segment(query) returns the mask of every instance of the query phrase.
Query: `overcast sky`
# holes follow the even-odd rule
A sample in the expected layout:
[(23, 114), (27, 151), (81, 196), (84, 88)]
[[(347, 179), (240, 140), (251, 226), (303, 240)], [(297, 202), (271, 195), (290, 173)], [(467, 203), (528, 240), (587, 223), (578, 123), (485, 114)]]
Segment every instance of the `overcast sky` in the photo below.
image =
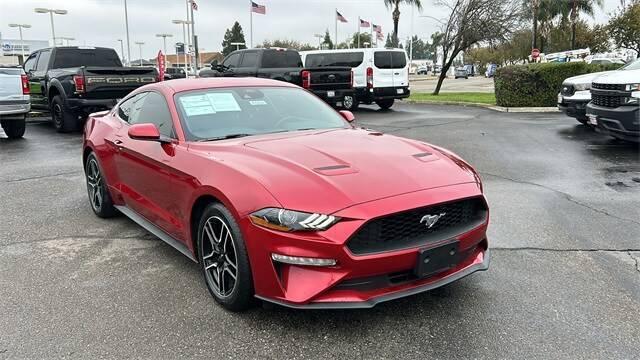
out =
[[(25, 23), (33, 26), (24, 33), (25, 39), (51, 39), (49, 15), (33, 13), (35, 7), (68, 9), (68, 15), (54, 15), (56, 36), (72, 37), (76, 39), (72, 44), (103, 46), (119, 49), (118, 38), (125, 39), (124, 0), (0, 0), (0, 30), (3, 38), (18, 39), (18, 29), (8, 27), (8, 23)], [(338, 36), (340, 41), (356, 31), (358, 17), (382, 25), (385, 34), (392, 31), (392, 20), (390, 11), (386, 9), (382, 0), (253, 0), (267, 7), (267, 15), (254, 14), (253, 19), (254, 28), (253, 33), (254, 45), (266, 39), (286, 38), (316, 44), (317, 40), (313, 35), (328, 30), (334, 38), (334, 11), (335, 7), (350, 21), (346, 24), (338, 23)], [(167, 44), (182, 40), (182, 27), (171, 23), (172, 19), (186, 19), (186, 0), (127, 0), (128, 5), (131, 51), (131, 58), (139, 58), (139, 50), (134, 41), (144, 41), (143, 57), (152, 58), (162, 46), (162, 39), (155, 37), (156, 33), (170, 33), (174, 35)], [(224, 31), (237, 20), (243, 27), (247, 41), (249, 41), (249, 0), (196, 0), (199, 8), (195, 13), (195, 25), (201, 49), (205, 51), (220, 50)], [(437, 23), (432, 19), (421, 17), (419, 12), (415, 11), (413, 21), (413, 32), (426, 38), (437, 29)], [(411, 28), (411, 11), (409, 7), (402, 7), (399, 34), (403, 39), (409, 36)], [(609, 15), (619, 4), (621, 0), (604, 0), (605, 8), (597, 12), (594, 22), (605, 22)], [(423, 0), (423, 14), (440, 18), (446, 15), (444, 9), (433, 5), (433, 0)]]

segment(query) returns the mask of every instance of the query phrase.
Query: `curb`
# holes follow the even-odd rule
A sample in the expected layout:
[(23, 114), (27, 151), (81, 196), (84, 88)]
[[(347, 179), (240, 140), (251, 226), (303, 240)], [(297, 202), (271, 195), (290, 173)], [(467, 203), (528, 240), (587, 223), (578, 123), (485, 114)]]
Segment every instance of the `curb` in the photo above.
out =
[(403, 102), (414, 104), (421, 104), (444, 105), (451, 105), (467, 107), (477, 107), (484, 108), (500, 112), (521, 113), (556, 113), (560, 110), (556, 107), (502, 107), (500, 106), (482, 103), (461, 102), (451, 101), (441, 101), (419, 100), (404, 100)]

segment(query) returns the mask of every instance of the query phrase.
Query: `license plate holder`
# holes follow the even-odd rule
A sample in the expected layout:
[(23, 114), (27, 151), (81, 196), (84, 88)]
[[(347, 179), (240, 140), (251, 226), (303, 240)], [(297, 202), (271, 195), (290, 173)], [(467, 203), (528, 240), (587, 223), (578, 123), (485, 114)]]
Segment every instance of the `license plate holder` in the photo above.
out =
[(563, 102), (563, 96), (562, 94), (558, 94), (557, 97), (557, 102), (558, 104), (562, 104)]
[(597, 120), (598, 116), (597, 115), (589, 114), (587, 115), (588, 119), (588, 122), (590, 125), (597, 126), (598, 122)]
[(418, 251), (417, 263), (414, 271), (416, 276), (421, 277), (426, 277), (446, 270), (455, 267), (459, 260), (459, 242), (456, 240), (430, 248), (422, 249)]
[(328, 97), (335, 97), (335, 91), (328, 91), (327, 94)]

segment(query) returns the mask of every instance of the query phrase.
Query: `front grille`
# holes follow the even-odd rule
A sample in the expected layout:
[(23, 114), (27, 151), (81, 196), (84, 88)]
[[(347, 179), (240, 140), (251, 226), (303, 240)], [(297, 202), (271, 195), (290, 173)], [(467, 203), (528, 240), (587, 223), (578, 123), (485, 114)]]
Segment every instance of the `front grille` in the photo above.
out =
[[(448, 239), (454, 237), (477, 227), (486, 221), (487, 215), (487, 210), (484, 199), (477, 197), (405, 211), (374, 219), (363, 225), (347, 242), (347, 246), (353, 254), (360, 255), (390, 251), (413, 247)], [(426, 220), (421, 220), (428, 215), (439, 215), (444, 213), (430, 229), (426, 224)]]
[(599, 106), (606, 107), (614, 108), (622, 105), (622, 101), (623, 97), (619, 96), (600, 95), (592, 94), (592, 103)]
[(563, 85), (561, 90), (561, 94), (565, 96), (570, 96), (574, 95), (575, 91), (575, 89), (573, 85)]
[(595, 89), (610, 90), (614, 90), (625, 91), (625, 85), (623, 84), (611, 84), (595, 83), (596, 82), (592, 83), (592, 88)]

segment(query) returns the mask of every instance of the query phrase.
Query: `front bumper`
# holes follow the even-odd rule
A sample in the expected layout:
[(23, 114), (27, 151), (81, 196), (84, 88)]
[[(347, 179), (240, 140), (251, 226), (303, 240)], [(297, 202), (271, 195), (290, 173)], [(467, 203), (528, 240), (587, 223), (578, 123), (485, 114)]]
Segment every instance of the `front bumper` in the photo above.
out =
[(596, 116), (597, 120), (596, 130), (601, 133), (625, 140), (639, 142), (640, 140), (640, 106), (630, 105), (613, 108), (603, 107), (590, 103), (587, 105), (586, 114)]
[[(488, 220), (476, 228), (454, 237), (459, 243), (459, 260), (454, 267), (426, 277), (417, 277), (413, 271), (416, 267), (419, 251), (434, 245), (425, 243), (415, 247), (373, 254), (355, 255), (347, 248), (347, 240), (369, 219), (427, 205), (440, 203), (459, 198), (483, 196), (475, 183), (421, 191), (357, 205), (333, 214), (345, 219), (324, 232), (318, 233), (286, 233), (268, 230), (252, 224), (247, 218), (241, 219), (241, 228), (245, 229), (244, 234), (252, 267), (256, 297), (271, 302), (295, 308), (366, 308), (374, 306), (378, 303), (426, 291), (452, 282), (477, 271), (486, 270), (489, 264), (488, 245), (486, 234)], [(338, 264), (328, 267), (296, 266), (271, 261), (271, 253), (291, 256), (336, 259)]]
[[(334, 107), (343, 107), (343, 100), (345, 96), (354, 96), (354, 89), (325, 90), (315, 90), (311, 89), (310, 91), (318, 97), (327, 103)], [(333, 92), (333, 96), (329, 96), (331, 91)]]
[(586, 120), (586, 107), (590, 100), (591, 99), (589, 91), (577, 91), (571, 96), (565, 96), (561, 94), (558, 95), (558, 100), (557, 107), (568, 116), (583, 120)]

